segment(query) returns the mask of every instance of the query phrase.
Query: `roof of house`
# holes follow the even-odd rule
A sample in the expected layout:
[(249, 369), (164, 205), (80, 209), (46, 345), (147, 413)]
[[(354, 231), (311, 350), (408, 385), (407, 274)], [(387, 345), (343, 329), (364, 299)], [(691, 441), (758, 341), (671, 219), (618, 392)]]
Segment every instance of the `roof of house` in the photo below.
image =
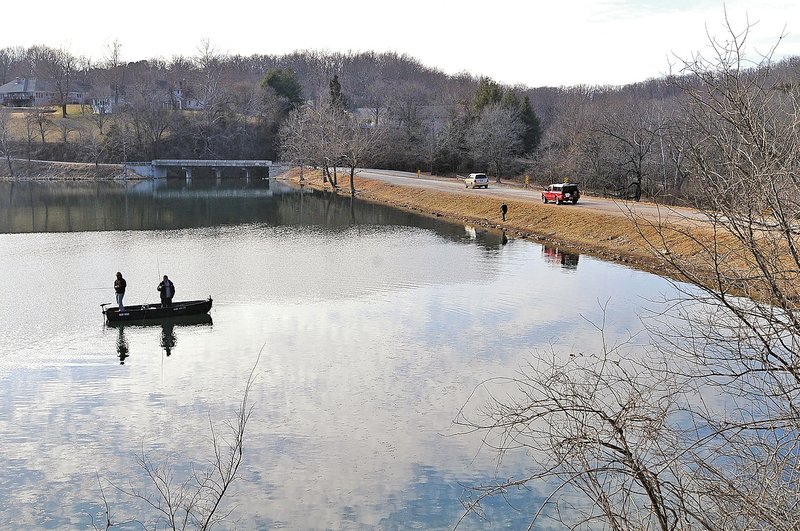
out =
[[(1, 86), (0, 87), (0, 95), (23, 93), (45, 92), (54, 93), (58, 90), (53, 85), (53, 83), (35, 78), (15, 78), (15, 79)], [(75, 82), (71, 82), (69, 88), (69, 92), (86, 92), (90, 90), (89, 86), (82, 83)]]
[(15, 78), (15, 79), (1, 86), (0, 87), (0, 94), (29, 93), (39, 91), (52, 92), (52, 90), (42, 81), (35, 78)]

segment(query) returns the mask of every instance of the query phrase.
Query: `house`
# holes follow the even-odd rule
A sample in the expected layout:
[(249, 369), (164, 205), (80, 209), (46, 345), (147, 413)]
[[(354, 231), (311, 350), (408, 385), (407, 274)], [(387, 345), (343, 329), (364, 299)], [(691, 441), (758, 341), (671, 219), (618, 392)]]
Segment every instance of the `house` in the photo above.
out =
[(205, 103), (201, 100), (191, 97), (189, 92), (184, 90), (182, 86), (172, 91), (172, 99), (174, 108), (181, 110), (201, 110), (205, 108)]
[(163, 100), (162, 105), (166, 108), (176, 110), (201, 110), (205, 108), (205, 103), (191, 95), (192, 91), (184, 87), (186, 83), (182, 81), (175, 84), (166, 80), (157, 80), (155, 85), (163, 95)]
[(96, 114), (111, 114), (116, 112), (117, 108), (121, 107), (125, 105), (125, 101), (124, 97), (120, 96), (115, 97), (114, 95), (101, 95), (103, 96), (92, 97), (91, 102), (92, 112)]
[[(60, 96), (55, 83), (33, 78), (16, 78), (0, 87), (0, 102), (3, 106), (24, 107), (52, 105), (59, 102)], [(85, 90), (76, 86), (71, 86), (67, 94), (66, 103), (74, 104), (83, 103), (85, 96)]]
[[(191, 97), (189, 92), (180, 86), (175, 88), (165, 80), (156, 81), (148, 94), (148, 98), (165, 109), (178, 110), (201, 110), (205, 108), (205, 103), (201, 100)], [(109, 114), (117, 112), (129, 103), (126, 97), (121, 94), (115, 96), (108, 93), (103, 93), (91, 98), (92, 112), (99, 114)]]

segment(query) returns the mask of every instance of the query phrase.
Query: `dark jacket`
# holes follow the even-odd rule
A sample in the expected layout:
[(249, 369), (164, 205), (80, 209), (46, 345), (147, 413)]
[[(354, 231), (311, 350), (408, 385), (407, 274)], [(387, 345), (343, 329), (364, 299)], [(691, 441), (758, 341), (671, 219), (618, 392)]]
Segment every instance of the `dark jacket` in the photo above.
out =
[(157, 289), (160, 293), (161, 299), (170, 299), (174, 296), (175, 292), (175, 287), (171, 280), (162, 281), (158, 286)]
[(120, 278), (115, 279), (114, 284), (114, 288), (116, 293), (125, 293), (126, 285), (127, 284), (125, 279), (120, 277)]

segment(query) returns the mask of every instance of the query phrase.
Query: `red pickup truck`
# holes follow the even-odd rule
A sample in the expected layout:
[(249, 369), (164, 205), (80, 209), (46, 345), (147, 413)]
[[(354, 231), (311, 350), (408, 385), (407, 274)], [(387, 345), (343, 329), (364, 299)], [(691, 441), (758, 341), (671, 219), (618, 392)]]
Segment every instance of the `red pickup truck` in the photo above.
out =
[(551, 184), (546, 189), (541, 192), (542, 202), (545, 203), (552, 201), (558, 204), (565, 202), (577, 203), (581, 195), (577, 185), (572, 183), (565, 183), (563, 184)]

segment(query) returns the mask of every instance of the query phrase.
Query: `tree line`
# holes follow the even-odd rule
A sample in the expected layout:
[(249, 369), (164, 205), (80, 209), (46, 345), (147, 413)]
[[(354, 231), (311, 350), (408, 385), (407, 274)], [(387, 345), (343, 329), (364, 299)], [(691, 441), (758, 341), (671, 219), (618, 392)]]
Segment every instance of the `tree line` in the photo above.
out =
[[(346, 157), (334, 148), (306, 138), (305, 154), (298, 151), (302, 145), (287, 133), (305, 134), (298, 122), (311, 126), (312, 108), (319, 120), (342, 120), (322, 107), (339, 108), (356, 125), (379, 136), (358, 157), (358, 164), (447, 175), (483, 170), (498, 179), (529, 175), (534, 182), (580, 182), (586, 190), (638, 199), (643, 195), (676, 202), (692, 197), (697, 184), (686, 164), (686, 149), (700, 140), (686, 124), (687, 89), (700, 83), (697, 73), (685, 69), (672, 75), (624, 86), (529, 87), (504, 85), (489, 78), (465, 74), (450, 75), (398, 53), (330, 53), (304, 50), (286, 55), (234, 55), (218, 52), (210, 42), (203, 40), (194, 56), (125, 61), (121, 43), (111, 43), (100, 60), (74, 56), (67, 50), (41, 46), (0, 48), (0, 84), (21, 76), (47, 79), (56, 87), (62, 116), (33, 112), (5, 147), (19, 156), (102, 162), (164, 158), (254, 158), (302, 160), (319, 167), (346, 165)], [(103, 97), (117, 105), (112, 114), (85, 111), (85, 116), (67, 115), (64, 102), (69, 85), (85, 86), (87, 99)], [(790, 87), (798, 81), (798, 57), (770, 64), (770, 84)], [(339, 87), (336, 101), (330, 90), (333, 83)], [(754, 69), (742, 75), (760, 75)]]

